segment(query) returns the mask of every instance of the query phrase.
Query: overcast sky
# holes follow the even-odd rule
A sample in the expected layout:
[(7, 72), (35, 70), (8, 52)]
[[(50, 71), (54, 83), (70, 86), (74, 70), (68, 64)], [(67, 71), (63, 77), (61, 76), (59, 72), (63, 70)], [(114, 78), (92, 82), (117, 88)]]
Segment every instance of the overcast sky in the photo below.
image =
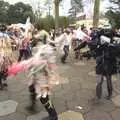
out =
[[(46, 0), (3, 0), (8, 2), (12, 4), (13, 4), (20, 1), (28, 4), (32, 4), (33, 7), (36, 7), (38, 2), (39, 1), (41, 5), (45, 3), (43, 2)], [(63, 0), (64, 5), (63, 3), (62, 7), (60, 7), (60, 15), (67, 15), (69, 8), (70, 10), (71, 5), (70, 4), (70, 0)]]
[[(70, 1), (71, 0), (63, 0), (63, 4), (64, 3), (62, 7), (60, 7), (60, 15), (67, 15), (68, 12), (71, 6)], [(7, 1), (12, 4), (13, 4), (20, 1), (25, 3), (32, 4), (33, 8), (34, 7), (36, 6), (38, 1), (40, 1), (41, 4), (43, 4), (45, 0), (5, 0), (3, 1)], [(101, 2), (101, 11), (104, 11), (102, 12), (106, 11), (106, 8), (111, 4), (107, 1), (109, 0), (105, 0), (104, 2)]]

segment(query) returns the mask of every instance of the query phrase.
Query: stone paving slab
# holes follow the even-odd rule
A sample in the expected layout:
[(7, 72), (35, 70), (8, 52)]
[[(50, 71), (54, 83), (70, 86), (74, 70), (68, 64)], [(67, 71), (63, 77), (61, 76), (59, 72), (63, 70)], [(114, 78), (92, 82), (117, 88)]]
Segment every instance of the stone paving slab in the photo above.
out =
[[(74, 120), (86, 120), (86, 119), (84, 119), (81, 113), (77, 113), (72, 111), (68, 111), (61, 114), (59, 115), (59, 120), (73, 120), (74, 119)], [(32, 115), (27, 118), (27, 120), (43, 120), (43, 118), (47, 117), (47, 113), (46, 112), (41, 112), (39, 114)], [(90, 115), (90, 119), (87, 120), (101, 120), (102, 119), (102, 120), (111, 120), (111, 119), (109, 119), (109, 117), (107, 115), (105, 115), (105, 113), (103, 114), (103, 116), (100, 114), (101, 116), (97, 115), (96, 113), (94, 113), (95, 116), (92, 115)], [(98, 119), (97, 119), (97, 117), (95, 117), (95, 116), (99, 116)], [(119, 119), (113, 119), (113, 120), (119, 120)], [(10, 120), (15, 120), (15, 119), (10, 119)], [(16, 118), (16, 115), (13, 117)], [(0, 119), (0, 120), (4, 120), (4, 119)], [(99, 119), (100, 116), (101, 119)], [(9, 119), (6, 119), (6, 120), (9, 120)], [(93, 116), (92, 118), (91, 116)], [(103, 117), (105, 117), (105, 119)], [(107, 116), (107, 117), (104, 116)], [(108, 118), (106, 119), (106, 118)], [(118, 113), (119, 114), (119, 113)], [(19, 116), (20, 117), (20, 116)], [(117, 117), (116, 117), (117, 118)], [(102, 118), (103, 118), (103, 119)], [(18, 119), (17, 119), (18, 120)]]
[[(59, 115), (59, 120), (120, 120), (119, 118), (120, 118), (119, 114), (120, 112), (119, 108), (116, 107), (120, 107), (120, 85), (119, 78), (115, 76), (113, 77), (115, 94), (113, 97), (112, 101), (105, 100), (101, 100), (104, 102), (102, 104), (98, 105), (93, 104), (90, 101), (94, 96), (95, 98), (96, 79), (94, 70), (93, 61), (87, 61), (89, 62), (83, 61), (75, 61), (72, 63), (68, 63), (64, 65), (62, 64), (58, 64), (58, 67), (60, 72), (61, 84), (54, 86), (52, 94), (54, 95), (52, 96), (51, 96), (54, 105)], [(40, 102), (39, 100), (37, 103), (37, 112), (33, 113), (30, 112), (26, 110), (26, 108), (29, 104), (29, 92), (27, 87), (27, 79), (25, 75), (21, 73), (12, 79), (8, 81), (9, 86), (8, 87), (8, 91), (0, 91), (0, 101), (7, 100), (9, 99), (17, 101), (19, 103), (14, 113), (4, 116), (0, 117), (0, 120), (43, 120), (43, 118), (49, 116)], [(85, 65), (81, 64), (85, 62)], [(82, 113), (84, 115), (84, 119), (82, 115)], [(9, 107), (12, 108), (14, 107)], [(0, 111), (1, 113), (1, 108)]]
[(62, 84), (68, 84), (69, 83), (69, 79), (66, 77), (64, 77), (60, 76), (59, 85)]
[(117, 96), (113, 98), (112, 99), (113, 103), (118, 107), (120, 107), (120, 95)]
[(81, 87), (82, 85), (82, 89), (86, 89), (95, 90), (96, 86), (96, 83), (92, 83), (92, 82), (88, 84), (89, 83), (86, 83), (82, 82), (81, 85), (82, 83)]
[(120, 120), (120, 109), (117, 109), (111, 113), (113, 120)]
[(85, 100), (89, 100), (90, 98), (95, 96), (95, 93), (91, 90), (85, 89), (83, 89), (79, 91), (75, 91), (77, 92), (75, 93), (78, 99), (79, 97), (81, 100), (81, 98)]
[(59, 114), (66, 111), (67, 110), (65, 102), (66, 101), (61, 98), (56, 98), (52, 101), (57, 112)]
[(84, 120), (84, 119), (81, 113), (79, 113), (72, 111), (68, 111), (66, 112), (65, 112), (59, 115), (59, 120)]
[(0, 116), (4, 116), (15, 112), (16, 110), (16, 108), (18, 104), (17, 102), (12, 100), (10, 100), (6, 101), (0, 102)]
[(72, 68), (70, 66), (65, 64), (66, 65), (62, 65), (57, 68), (62, 71)]
[(116, 107), (113, 102), (105, 99), (102, 99), (99, 104), (95, 104), (92, 100), (88, 102), (90, 103), (88, 104), (91, 104), (91, 110), (97, 110), (110, 113), (111, 112), (117, 109), (116, 108)]
[(31, 104), (30, 101), (24, 101), (26, 102), (19, 103), (17, 107), (17, 110), (15, 110), (19, 113), (21, 113), (27, 116), (34, 115), (32, 114), (37, 114), (43, 111), (44, 111), (44, 107), (43, 106), (40, 102), (41, 101), (36, 101), (36, 106), (35, 111), (29, 111), (28, 108)]
[[(31, 94), (27, 91), (29, 90), (24, 90), (16, 93), (12, 93), (9, 97), (9, 99), (10, 99), (14, 100), (20, 103), (22, 103), (26, 101), (29, 101), (30, 100), (29, 95)], [(21, 98), (22, 98), (22, 99), (21, 100)]]
[(74, 63), (74, 65), (81, 66), (85, 66), (85, 62), (82, 61)]
[(120, 95), (120, 80), (119, 79), (113, 84), (114, 90), (118, 95)]
[(118, 80), (118, 76), (114, 75), (116, 76), (112, 76), (112, 81), (114, 82)]
[[(82, 97), (77, 98), (79, 97), (76, 97), (72, 100), (68, 100), (67, 102), (67, 106), (68, 110), (70, 110), (79, 112), (83, 113), (83, 114), (88, 112), (90, 110), (90, 106), (88, 102), (89, 101), (81, 98)], [(79, 109), (80, 108), (82, 109)]]
[(102, 111), (94, 110), (91, 111), (87, 114), (84, 116), (85, 120), (112, 120), (111, 116), (107, 113)]
[(35, 115), (32, 115), (27, 117), (27, 120), (42, 120), (47, 117), (48, 117), (48, 114), (45, 112), (41, 112)]
[(91, 71), (87, 74), (90, 76), (96, 77), (96, 75), (95, 71)]
[(3, 101), (8, 100), (10, 96), (11, 93), (6, 90), (7, 91), (0, 91), (0, 102)]
[(27, 116), (21, 113), (15, 112), (17, 113), (13, 113), (9, 115), (2, 117), (0, 117), (0, 120), (26, 120)]

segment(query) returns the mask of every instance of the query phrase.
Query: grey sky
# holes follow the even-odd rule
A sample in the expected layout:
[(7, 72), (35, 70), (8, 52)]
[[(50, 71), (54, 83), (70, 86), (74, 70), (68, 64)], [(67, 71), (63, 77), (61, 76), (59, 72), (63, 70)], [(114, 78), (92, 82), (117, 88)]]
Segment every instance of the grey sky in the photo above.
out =
[[(45, 0), (5, 0), (3, 0), (8, 2), (12, 4), (13, 4), (20, 1), (28, 4), (32, 4), (33, 7), (36, 7), (38, 2), (38, 1), (42, 4), (41, 5), (43, 4)], [(62, 15), (66, 15), (67, 14), (70, 7), (70, 0), (63, 0), (63, 4), (64, 3), (62, 7), (60, 7), (60, 14)]]

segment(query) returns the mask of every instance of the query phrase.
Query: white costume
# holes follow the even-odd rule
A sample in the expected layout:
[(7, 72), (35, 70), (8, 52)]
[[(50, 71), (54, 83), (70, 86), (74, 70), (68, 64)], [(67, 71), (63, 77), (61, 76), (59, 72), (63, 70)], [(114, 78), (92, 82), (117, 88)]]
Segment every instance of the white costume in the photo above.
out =
[(58, 52), (63, 53), (65, 52), (63, 50), (64, 46), (69, 46), (69, 49), (71, 49), (72, 42), (72, 38), (71, 34), (67, 35), (68, 34), (64, 33), (63, 34), (55, 39), (55, 41), (53, 41), (56, 45), (58, 49)]
[(82, 31), (79, 29), (78, 29), (75, 31), (74, 32), (76, 36), (76, 39), (83, 40), (87, 38), (88, 39), (90, 39), (90, 37)]
[(33, 61), (28, 71), (29, 73), (29, 77), (31, 77), (31, 79), (29, 83), (29, 86), (33, 84), (34, 84), (36, 93), (37, 94), (37, 98), (38, 98), (45, 95), (45, 96), (50, 94), (51, 85), (54, 84), (56, 84), (57, 80), (56, 82), (55, 76), (56, 70), (55, 71), (56, 67), (55, 65), (56, 61), (56, 57), (54, 49), (48, 44), (44, 45), (42, 45), (39, 50), (35, 55), (31, 61)]

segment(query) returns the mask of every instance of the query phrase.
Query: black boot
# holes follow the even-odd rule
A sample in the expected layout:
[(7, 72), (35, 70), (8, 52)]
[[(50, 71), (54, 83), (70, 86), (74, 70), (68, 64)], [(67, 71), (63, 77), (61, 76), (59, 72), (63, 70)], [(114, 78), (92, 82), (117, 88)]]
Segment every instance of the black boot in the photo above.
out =
[(3, 90), (3, 86), (4, 88), (2, 81), (2, 77), (0, 75), (0, 90)]
[(4, 87), (8, 87), (7, 81), (7, 77), (4, 77), (3, 80), (3, 85)]
[(3, 84), (0, 84), (0, 90), (3, 90), (4, 87)]
[(30, 111), (35, 111), (36, 105), (36, 95), (34, 85), (32, 85), (29, 87), (30, 97), (30, 102), (31, 102), (30, 106), (29, 106), (26, 108)]
[(36, 94), (35, 93), (30, 95), (31, 103), (31, 110), (35, 111), (33, 110), (35, 110), (36, 102)]
[(41, 97), (40, 100), (41, 102), (44, 106), (49, 115), (49, 120), (58, 120), (57, 112), (56, 111), (53, 105), (49, 99), (49, 96), (46, 96), (46, 98)]
[(27, 110), (31, 112), (37, 112), (36, 109), (36, 95), (30, 95), (30, 102), (31, 102), (29, 106), (26, 107)]

